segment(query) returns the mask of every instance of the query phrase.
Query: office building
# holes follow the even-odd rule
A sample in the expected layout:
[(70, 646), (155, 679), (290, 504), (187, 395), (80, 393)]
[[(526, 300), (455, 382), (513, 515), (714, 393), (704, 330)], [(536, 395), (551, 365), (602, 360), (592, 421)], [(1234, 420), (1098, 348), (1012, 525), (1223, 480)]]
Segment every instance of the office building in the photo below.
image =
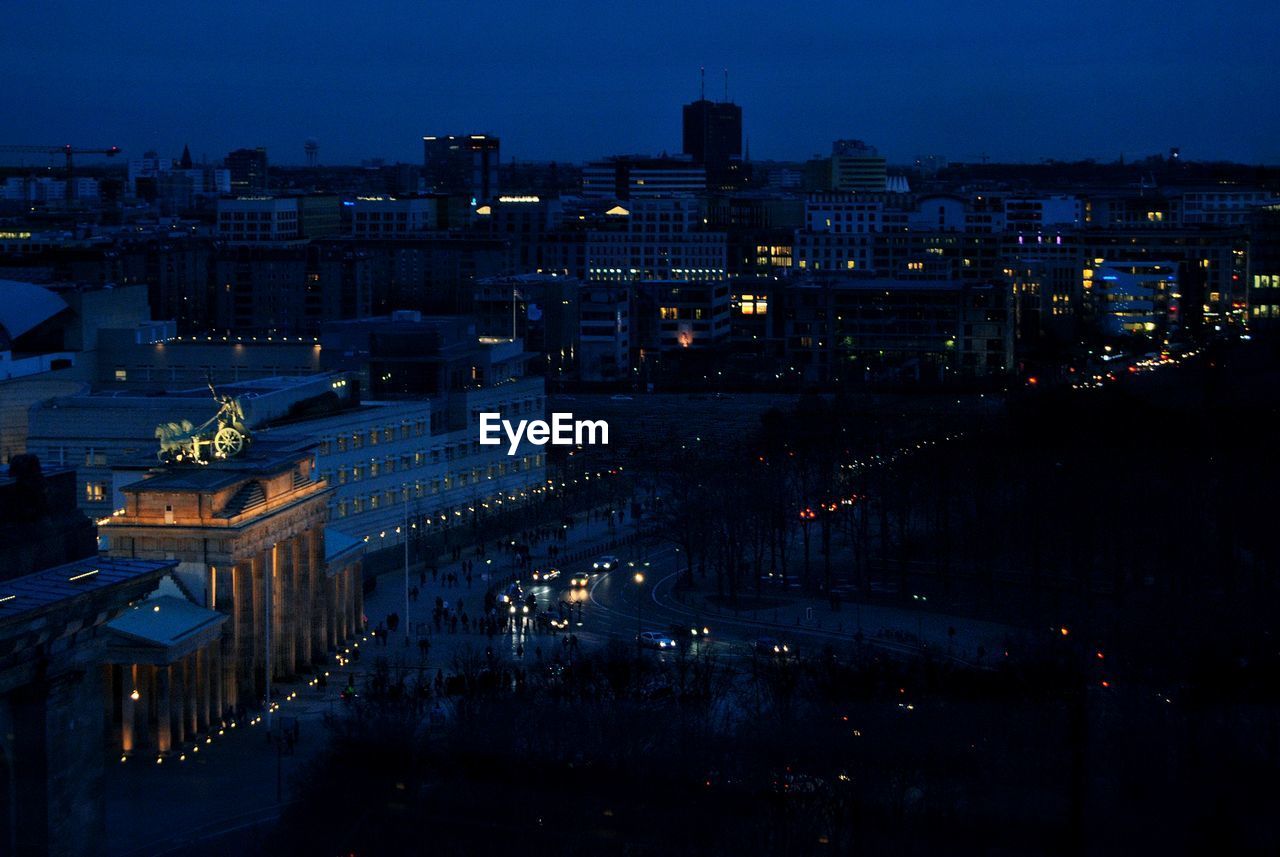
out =
[(1158, 344), (1163, 343), (1179, 329), (1181, 301), (1176, 264), (1170, 261), (1143, 262), (1096, 260), (1094, 264), (1083, 271), (1083, 287), (1085, 307), (1101, 334), (1107, 337), (1137, 336), (1146, 338)]
[(219, 199), (217, 205), (217, 224), (216, 233), (218, 238), (231, 243), (276, 242), (297, 240), (301, 237), (298, 202), (296, 198), (247, 197)]
[(585, 165), (582, 174), (582, 197), (589, 199), (611, 199), (623, 201), (635, 199), (674, 196), (691, 196), (704, 193), (707, 186), (707, 168), (693, 161), (691, 157), (670, 157), (616, 156)]
[(1271, 334), (1280, 329), (1280, 204), (1255, 209), (1250, 220), (1247, 281), (1248, 318), (1250, 328)]
[(593, 284), (583, 288), (580, 298), (579, 363), (579, 377), (584, 381), (614, 381), (627, 379), (630, 374), (631, 337), (630, 298), (626, 288)]
[(358, 238), (374, 239), (404, 237), (422, 233), (435, 228), (437, 199), (431, 197), (407, 198), (376, 196), (361, 196), (356, 198), (350, 206), (352, 235)]
[(786, 360), (802, 372), (807, 380), (822, 383), (860, 384), (945, 383), (953, 380), (997, 376), (1013, 370), (1014, 320), (1011, 290), (1003, 284), (972, 285), (954, 281), (906, 282), (848, 274), (810, 274), (782, 290), (774, 299), (780, 306)]
[(638, 287), (638, 300), (647, 307), (656, 310), (656, 325), (646, 325), (656, 336), (651, 333), (640, 340), (645, 348), (653, 347), (663, 351), (692, 349), (705, 350), (723, 344), (727, 339), (730, 329), (730, 287), (726, 280), (714, 281), (670, 282), (647, 282)]
[(588, 278), (593, 282), (622, 282), (656, 280), (717, 280), (726, 278), (726, 236), (724, 232), (705, 229), (700, 201), (691, 197), (636, 200), (608, 228), (589, 231), (586, 238)]
[(239, 195), (265, 194), (268, 190), (268, 173), (267, 152), (263, 146), (252, 149), (238, 149), (228, 154), (224, 160), (224, 166), (228, 170), (231, 193)]
[(731, 102), (713, 102), (703, 97), (682, 107), (683, 152), (705, 168), (709, 188), (718, 188), (732, 175), (731, 166), (742, 158), (742, 108)]
[(830, 189), (844, 192), (879, 193), (885, 192), (887, 185), (886, 160), (877, 151), (860, 140), (838, 140), (832, 145)]
[(497, 137), (481, 134), (457, 136), (423, 136), (424, 162), (422, 179), (425, 186), (430, 192), (471, 197), (474, 205), (488, 201), (498, 194), (498, 169), (500, 161), (500, 141)]

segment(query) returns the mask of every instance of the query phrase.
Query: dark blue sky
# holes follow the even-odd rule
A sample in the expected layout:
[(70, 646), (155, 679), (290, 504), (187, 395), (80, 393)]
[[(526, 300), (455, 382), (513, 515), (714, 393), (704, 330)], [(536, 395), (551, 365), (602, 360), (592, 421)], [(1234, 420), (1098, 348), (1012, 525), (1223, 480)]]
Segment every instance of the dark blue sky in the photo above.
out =
[(707, 66), (709, 94), (720, 97), (727, 65), (731, 97), (742, 105), (753, 158), (800, 158), (827, 151), (835, 137), (862, 137), (897, 163), (928, 152), (968, 161), (983, 153), (1006, 160), (1134, 156), (1181, 146), (1184, 157), (1280, 162), (1280, 3), (1254, 0), (1216, 4), (1106, 0), (1067, 2), (813, 2), (666, 0), (643, 2), (543, 2), (223, 0), (217, 3), (157, 4), (19, 0), (7, 3), (0, 24), (1, 109), (4, 143), (118, 144), (134, 155), (150, 148), (176, 156), (188, 142), (194, 155), (218, 158), (238, 146), (266, 145), (273, 163), (301, 163), (305, 138), (318, 138), (322, 163), (352, 163), (369, 156), (418, 162), (425, 133), (490, 132), (502, 136), (504, 158), (584, 160), (612, 153), (680, 150), (679, 104), (697, 95), (699, 66)]

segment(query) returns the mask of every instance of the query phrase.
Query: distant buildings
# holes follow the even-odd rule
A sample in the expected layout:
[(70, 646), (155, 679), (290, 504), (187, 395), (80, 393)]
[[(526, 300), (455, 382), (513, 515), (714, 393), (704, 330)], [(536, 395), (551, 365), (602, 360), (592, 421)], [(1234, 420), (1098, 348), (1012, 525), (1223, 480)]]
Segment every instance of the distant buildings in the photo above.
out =
[(1084, 271), (1084, 296), (1087, 308), (1093, 313), (1103, 333), (1109, 336), (1136, 335), (1148, 337), (1155, 343), (1164, 343), (1180, 326), (1181, 295), (1179, 288), (1176, 265), (1170, 261), (1134, 262), (1115, 262), (1103, 260)]
[(859, 140), (839, 140), (833, 143), (830, 162), (831, 172), (831, 190), (846, 192), (880, 193), (886, 191), (886, 159), (873, 148)]
[(613, 199), (625, 201), (635, 199), (702, 194), (707, 188), (707, 168), (691, 158), (666, 157), (617, 156), (587, 164), (582, 171), (582, 197), (590, 199)]
[(1014, 317), (1011, 289), (1002, 284), (968, 285), (952, 281), (903, 282), (839, 274), (806, 276), (785, 292), (783, 307), (773, 306), (774, 315), (781, 319), (787, 362), (813, 382), (942, 383), (952, 379), (971, 379), (1000, 376), (1013, 369)]
[(290, 198), (252, 197), (219, 199), (217, 206), (217, 236), (225, 241), (237, 243), (296, 241), (300, 236), (299, 217), (297, 200)]
[(483, 133), (457, 136), (423, 136), (424, 157), (422, 179), (428, 190), (444, 194), (470, 196), (476, 204), (488, 201), (499, 193), (498, 168), (500, 161), (500, 139)]
[(671, 197), (658, 199), (637, 200), (621, 213), (616, 224), (607, 229), (592, 230), (586, 235), (588, 278), (594, 282), (620, 282), (654, 280), (718, 280), (726, 277), (726, 235), (722, 232), (705, 230), (699, 201), (692, 197)]
[(743, 152), (742, 107), (730, 102), (714, 102), (704, 98), (683, 106), (682, 115), (683, 152), (705, 168), (707, 187), (712, 190), (730, 185), (734, 166), (741, 160)]
[(730, 286), (725, 281), (693, 282), (646, 282), (640, 291), (643, 297), (655, 306), (657, 318), (656, 336), (648, 339), (644, 345), (666, 351), (689, 349), (707, 350), (724, 344), (727, 340), (730, 328)]
[(627, 288), (593, 285), (583, 289), (580, 296), (579, 375), (582, 380), (593, 382), (609, 382), (629, 379), (630, 373), (630, 359), (632, 342), (630, 297)]
[(1255, 211), (1252, 216), (1249, 229), (1248, 267), (1247, 274), (1249, 315), (1250, 323), (1269, 333), (1280, 330), (1280, 204), (1273, 204)]
[(349, 207), (351, 216), (351, 234), (357, 238), (393, 238), (419, 234), (435, 228), (437, 222), (436, 199), (430, 198), (361, 197), (356, 198)]
[(233, 151), (226, 156), (224, 163), (229, 175), (230, 193), (237, 195), (265, 194), (268, 190), (268, 171), (267, 152), (263, 146), (251, 149), (246, 148)]

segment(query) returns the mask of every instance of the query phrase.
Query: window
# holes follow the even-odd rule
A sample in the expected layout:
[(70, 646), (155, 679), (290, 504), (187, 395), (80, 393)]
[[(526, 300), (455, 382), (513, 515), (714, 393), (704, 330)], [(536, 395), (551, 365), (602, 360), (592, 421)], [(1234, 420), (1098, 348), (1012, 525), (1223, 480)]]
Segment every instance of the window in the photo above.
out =
[(105, 452), (92, 448), (87, 448), (85, 453), (84, 466), (106, 466), (106, 457)]
[(126, 368), (116, 368), (114, 372), (115, 381), (124, 382), (128, 380), (128, 374)]
[(102, 502), (105, 498), (105, 492), (103, 483), (99, 482), (85, 482), (85, 500), (88, 502)]

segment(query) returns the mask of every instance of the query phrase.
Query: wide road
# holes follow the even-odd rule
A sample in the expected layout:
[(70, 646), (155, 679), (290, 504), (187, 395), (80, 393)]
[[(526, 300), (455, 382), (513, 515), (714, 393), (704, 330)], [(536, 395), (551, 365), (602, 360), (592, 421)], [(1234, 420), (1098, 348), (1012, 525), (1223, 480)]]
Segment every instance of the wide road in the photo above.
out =
[[(578, 636), (584, 648), (594, 649), (614, 640), (633, 646), (639, 631), (659, 631), (676, 637), (676, 629), (684, 629), (694, 652), (713, 651), (718, 657), (743, 658), (753, 655), (753, 643), (760, 637), (770, 637), (786, 643), (795, 655), (816, 655), (828, 644), (840, 653), (853, 644), (859, 623), (864, 630), (864, 641), (885, 650), (905, 654), (919, 654), (918, 638), (944, 656), (970, 663), (979, 645), (993, 654), (1006, 643), (1012, 628), (908, 607), (846, 604), (842, 616), (847, 624), (839, 629), (824, 605), (814, 609), (827, 628), (733, 615), (726, 612), (701, 612), (672, 598), (681, 556), (673, 546), (662, 544), (619, 549), (620, 568), (605, 573), (592, 570), (592, 559), (561, 565), (561, 577), (552, 584), (526, 586), (544, 610), (561, 601), (571, 606), (569, 631)], [(910, 635), (910, 641), (902, 642), (876, 635), (882, 628)], [(570, 586), (571, 577), (585, 573), (590, 579), (585, 589)], [(695, 640), (687, 629), (711, 629), (709, 641)], [(633, 577), (638, 570), (644, 573), (644, 582), (638, 585)]]

